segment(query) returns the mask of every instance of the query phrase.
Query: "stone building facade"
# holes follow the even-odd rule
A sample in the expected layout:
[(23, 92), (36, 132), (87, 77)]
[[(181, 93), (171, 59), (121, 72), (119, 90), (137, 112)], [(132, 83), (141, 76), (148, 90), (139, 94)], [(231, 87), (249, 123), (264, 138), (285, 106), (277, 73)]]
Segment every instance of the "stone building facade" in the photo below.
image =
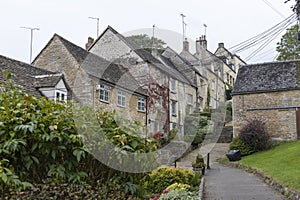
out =
[[(112, 28), (109, 25), (108, 27), (89, 48), (89, 51), (106, 59), (114, 63), (120, 63), (129, 70), (130, 74), (134, 77), (142, 88), (148, 91), (149, 109), (154, 107), (148, 114), (148, 126), (151, 132), (156, 131), (162, 131), (166, 132), (170, 129), (175, 128), (179, 129), (180, 133), (184, 134), (184, 121), (186, 113), (185, 111), (188, 104), (189, 105), (195, 108), (196, 94), (196, 87), (182, 74), (177, 71), (172, 62), (167, 58), (154, 52), (152, 54), (139, 47)], [(156, 89), (152, 90), (153, 86)]]
[(241, 66), (246, 64), (240, 57), (235, 54), (233, 54), (225, 48), (224, 43), (219, 43), (216, 51), (214, 54), (220, 58), (224, 63), (224, 81), (226, 85), (228, 88), (232, 88), (234, 85), (239, 68)]
[(142, 122), (141, 123), (146, 125), (147, 117), (146, 113), (147, 101), (147, 95), (137, 84), (134, 78), (122, 66), (114, 64), (98, 56), (93, 54), (78, 46), (70, 42), (59, 35), (55, 34), (52, 38), (36, 58), (34, 59), (33, 64), (42, 68), (50, 71), (63, 73), (73, 92), (74, 96), (73, 100), (81, 102), (86, 105), (97, 107), (99, 106), (104, 110), (116, 110), (121, 115), (126, 117), (131, 116), (130, 120)]
[(239, 71), (233, 92), (233, 115), (234, 137), (238, 136), (240, 130), (248, 120), (255, 119), (259, 119), (266, 123), (267, 132), (275, 139), (286, 140), (300, 139), (300, 114), (299, 110), (300, 106), (300, 89), (299, 85), (300, 81), (300, 61), (287, 61), (285, 62), (277, 62), (242, 66)]

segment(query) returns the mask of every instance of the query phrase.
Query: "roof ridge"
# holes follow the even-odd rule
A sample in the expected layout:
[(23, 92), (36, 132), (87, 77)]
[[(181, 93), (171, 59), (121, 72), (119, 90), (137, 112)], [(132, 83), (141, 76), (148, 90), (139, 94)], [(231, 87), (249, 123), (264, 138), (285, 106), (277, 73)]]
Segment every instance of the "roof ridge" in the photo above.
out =
[(9, 60), (13, 62), (17, 62), (19, 64), (24, 65), (29, 68), (29, 67), (33, 69), (38, 70), (41, 72), (44, 72), (50, 74), (55, 74), (55, 72), (52, 72), (48, 70), (40, 68), (34, 65), (27, 63), (26, 63), (22, 61), (18, 60), (2, 55), (0, 55), (0, 57), (2, 57), (4, 59)]

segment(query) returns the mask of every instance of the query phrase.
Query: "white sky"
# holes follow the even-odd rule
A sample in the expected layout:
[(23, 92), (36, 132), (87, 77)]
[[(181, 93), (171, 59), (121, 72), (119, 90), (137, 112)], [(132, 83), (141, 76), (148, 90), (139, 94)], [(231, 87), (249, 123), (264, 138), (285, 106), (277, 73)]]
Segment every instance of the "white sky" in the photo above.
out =
[[(97, 24), (95, 20), (90, 19), (87, 17), (96, 17), (100, 18), (100, 33), (109, 25), (121, 33), (146, 28), (151, 30), (154, 23), (157, 27), (157, 33), (160, 30), (169, 30), (181, 34), (182, 32), (182, 23), (180, 13), (186, 14), (185, 22), (187, 23), (187, 37), (194, 40), (205, 32), (203, 24), (207, 24), (207, 31), (208, 49), (214, 53), (219, 42), (224, 42), (227, 48), (231, 47), (252, 37), (270, 28), (285, 19), (266, 4), (269, 3), (276, 9), (286, 18), (292, 14), (291, 6), (296, 2), (293, 0), (288, 4), (284, 4), (284, 0), (185, 0), (181, 1), (177, 0), (1, 0), (1, 4), (0, 21), (1, 25), (0, 40), (0, 54), (12, 58), (26, 62), (29, 62), (30, 37), (30, 30), (20, 28), (21, 26), (34, 27), (38, 27), (40, 31), (34, 31), (33, 42), (33, 60), (55, 33), (84, 48), (88, 36), (96, 37)], [(258, 58), (252, 62), (272, 61), (276, 55), (275, 50), (276, 42), (281, 41), (279, 36), (273, 43), (265, 49), (266, 58)], [(182, 36), (175, 41), (179, 46), (170, 46), (178, 51), (182, 44)], [(241, 53), (239, 55), (243, 58), (248, 55)]]

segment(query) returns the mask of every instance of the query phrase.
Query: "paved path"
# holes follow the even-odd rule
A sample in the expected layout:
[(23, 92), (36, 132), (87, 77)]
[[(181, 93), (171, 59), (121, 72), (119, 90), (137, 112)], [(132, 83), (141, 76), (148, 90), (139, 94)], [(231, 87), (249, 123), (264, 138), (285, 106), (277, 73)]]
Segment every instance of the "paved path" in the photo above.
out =
[(210, 153), (210, 164), (216, 163), (215, 162), (217, 158), (225, 157), (226, 153), (227, 153), (229, 148), (229, 144), (227, 143), (214, 143), (212, 144), (208, 144), (201, 146), (198, 148), (194, 150), (184, 157), (182, 158), (176, 163), (178, 168), (187, 168), (192, 169), (192, 162), (196, 160), (195, 159), (198, 153), (199, 153), (204, 156), (205, 162), (207, 161), (206, 156), (207, 158), (207, 153)]
[(225, 157), (227, 152), (229, 148), (229, 144), (225, 143), (218, 143), (214, 144), (206, 144), (191, 152), (186, 156), (180, 159), (177, 163), (177, 167), (183, 168), (187, 168), (192, 169), (191, 164), (195, 159), (198, 153), (202, 154), (205, 158), (205, 162), (207, 153), (210, 153), (210, 164), (211, 170), (206, 170), (205, 177), (204, 198), (206, 200), (271, 200), (281, 200), (285, 199), (274, 190), (265, 184), (259, 179), (253, 175), (242, 171), (238, 169), (226, 167), (221, 165), (216, 162), (216, 159), (220, 158)]
[(254, 200), (252, 199), (261, 200), (281, 200), (285, 199), (274, 190), (265, 184), (260, 180), (252, 174), (246, 173), (238, 169), (231, 168), (222, 166), (218, 164), (213, 164), (210, 170), (206, 170), (205, 180), (204, 197), (205, 200)]

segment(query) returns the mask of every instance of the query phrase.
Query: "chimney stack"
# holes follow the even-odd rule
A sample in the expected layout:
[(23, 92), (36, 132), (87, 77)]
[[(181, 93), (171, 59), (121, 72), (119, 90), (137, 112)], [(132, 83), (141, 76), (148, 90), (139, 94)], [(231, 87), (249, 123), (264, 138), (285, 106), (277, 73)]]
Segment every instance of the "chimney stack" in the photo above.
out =
[(94, 42), (94, 38), (90, 37), (88, 37), (88, 42), (86, 44), (86, 50), (88, 50)]
[(206, 50), (207, 48), (207, 42), (206, 37), (207, 36), (203, 35), (201, 36), (200, 37), (200, 45), (204, 47)]
[(200, 51), (200, 46), (201, 46), (205, 49), (207, 49), (207, 42), (206, 37), (207, 36), (203, 35), (199, 37), (200, 38), (196, 40), (196, 53), (199, 53)]
[(224, 48), (224, 43), (218, 43), (219, 48)]
[(187, 51), (188, 53), (189, 49), (189, 43), (186, 37), (185, 40), (183, 42), (183, 51)]

